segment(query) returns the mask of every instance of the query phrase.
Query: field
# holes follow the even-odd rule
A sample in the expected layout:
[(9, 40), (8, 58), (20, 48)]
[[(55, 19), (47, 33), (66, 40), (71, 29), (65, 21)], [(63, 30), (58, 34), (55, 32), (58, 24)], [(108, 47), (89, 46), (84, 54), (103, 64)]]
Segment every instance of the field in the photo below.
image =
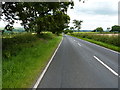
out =
[(107, 33), (108, 34), (104, 33), (98, 33), (94, 32), (96, 33), (92, 32), (86, 32), (88, 33), (82, 32), (84, 33), (75, 33), (71, 34), (71, 36), (78, 37), (78, 38), (86, 40), (94, 43), (98, 44), (107, 48), (114, 49), (112, 50), (119, 51), (120, 53), (120, 45), (119, 41), (120, 43), (120, 38), (119, 34)]
[(120, 34), (95, 34), (98, 35), (109, 36), (118, 36)]
[(3, 60), (2, 58), (3, 66), (3, 88), (25, 88), (32, 87), (32, 86), (35, 82), (35, 81), (40, 74), (40, 73), (43, 69), (51, 57), (54, 51), (61, 40), (61, 36), (57, 36), (52, 34), (53, 33), (45, 33), (39, 36), (35, 35), (37, 34), (25, 33), (27, 34), (20, 34), (16, 36), (14, 36), (10, 38), (3, 38), (3, 56), (2, 54)]

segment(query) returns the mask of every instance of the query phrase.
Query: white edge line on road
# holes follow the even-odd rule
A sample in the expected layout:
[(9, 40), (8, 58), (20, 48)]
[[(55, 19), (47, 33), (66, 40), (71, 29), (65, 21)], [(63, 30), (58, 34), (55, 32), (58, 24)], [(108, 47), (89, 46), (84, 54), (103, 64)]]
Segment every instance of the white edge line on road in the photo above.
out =
[(58, 50), (63, 40), (63, 36), (62, 39), (54, 53), (47, 65), (38, 79), (34, 86), (33, 85), (33, 90), (35, 90), (38, 86), (45, 74), (48, 69), (48, 68), (50, 65), (53, 59), (56, 54), (56, 53)]
[(110, 71), (115, 75), (118, 76), (118, 73), (117, 73), (107, 65), (95, 56), (93, 57), (99, 62)]
[[(106, 48), (97, 44), (87, 41), (85, 42), (87, 42), (91, 44), (94, 44), (95, 46), (100, 47), (104, 49), (108, 50), (115, 53), (119, 54), (119, 52)], [(82, 40), (84, 41), (86, 40)]]

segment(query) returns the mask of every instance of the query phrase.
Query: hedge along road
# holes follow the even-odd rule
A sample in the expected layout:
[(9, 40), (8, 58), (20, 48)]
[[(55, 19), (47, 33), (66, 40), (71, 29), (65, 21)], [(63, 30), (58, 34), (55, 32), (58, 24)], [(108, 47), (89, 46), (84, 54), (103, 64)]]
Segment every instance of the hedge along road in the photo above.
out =
[(118, 55), (120, 55), (120, 53), (115, 52), (104, 48), (95, 44), (82, 40), (77, 38), (66, 35), (65, 35), (61, 44), (48, 69), (44, 75), (42, 79), (39, 83), (37, 87), (38, 88), (118, 88)]

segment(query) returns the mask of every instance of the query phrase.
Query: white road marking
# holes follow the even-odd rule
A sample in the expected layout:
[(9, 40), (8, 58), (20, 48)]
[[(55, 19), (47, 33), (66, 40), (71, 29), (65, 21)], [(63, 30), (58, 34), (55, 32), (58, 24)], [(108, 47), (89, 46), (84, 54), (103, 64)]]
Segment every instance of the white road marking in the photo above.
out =
[(79, 46), (82, 46), (80, 45), (82, 44), (78, 43)]
[(76, 38), (79, 40), (81, 40), (88, 43), (96, 46), (101, 48), (105, 49), (114, 53), (120, 54), (119, 52), (112, 50), (107, 48), (94, 43), (80, 39)]
[(53, 59), (56, 54), (56, 53), (58, 50), (63, 40), (63, 36), (62, 39), (60, 43), (54, 53), (47, 65), (40, 76), (37, 81), (33, 87), (33, 90), (37, 90), (36, 89), (41, 81), (45, 74), (48, 69), (48, 68), (50, 65)]
[(117, 73), (111, 68), (99, 59), (95, 56), (93, 57), (99, 62), (111, 72), (115, 75), (118, 76), (118, 73)]
[(75, 40), (74, 39), (74, 41), (75, 41)]

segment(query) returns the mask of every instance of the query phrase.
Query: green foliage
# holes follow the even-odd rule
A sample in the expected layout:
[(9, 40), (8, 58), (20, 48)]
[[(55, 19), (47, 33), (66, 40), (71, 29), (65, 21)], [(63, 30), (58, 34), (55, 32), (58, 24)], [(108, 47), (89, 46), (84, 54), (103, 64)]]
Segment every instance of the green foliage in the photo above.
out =
[(65, 34), (71, 33), (70, 34), (74, 33), (73, 32), (73, 30), (67, 30), (69, 29), (65, 30), (64, 31)]
[(73, 35), (84, 38), (93, 39), (93, 40), (102, 42), (113, 45), (118, 46), (120, 46), (120, 42), (119, 44), (120, 40), (119, 38), (120, 38), (119, 36), (110, 36), (102, 35), (92, 34), (88, 34), (82, 33), (84, 34), (80, 33), (82, 34), (76, 34), (78, 33), (74, 34)]
[(84, 34), (86, 33), (77, 34), (79, 33), (75, 33), (70, 35), (81, 39), (86, 40), (90, 42), (95, 43), (97, 44), (105, 47), (113, 50), (118, 51), (120, 52), (120, 42), (119, 44), (120, 40), (120, 37), (118, 36), (108, 36), (98, 35), (90, 33)]
[[(57, 13), (53, 16), (54, 20), (53, 18), (54, 21), (51, 23), (54, 23), (50, 26), (52, 26), (52, 29), (50, 31), (53, 33), (57, 34), (61, 33), (64, 29), (65, 28), (69, 27), (68, 26), (69, 20), (70, 22), (70, 17), (67, 15), (63, 13), (58, 11), (59, 12), (55, 12)], [(51, 21), (50, 20), (50, 22), (51, 22)]]
[(77, 20), (73, 20), (73, 23), (76, 29), (77, 27), (78, 31), (81, 29), (81, 23), (84, 21), (79, 20), (81, 21)]
[(72, 34), (73, 32), (73, 30), (69, 30), (69, 33)]
[[(66, 13), (69, 6), (73, 7), (73, 2), (6, 2), (3, 4), (2, 2), (2, 13), (5, 15), (4, 20), (5, 20), (10, 23), (7, 24), (11, 27), (14, 23), (15, 22), (17, 21), (15, 20), (20, 20), (22, 21), (21, 25), (23, 25), (26, 31), (34, 31), (38, 33), (36, 34), (40, 34), (42, 30), (43, 31), (52, 31), (54, 33), (58, 34), (63, 31), (63, 30), (68, 24), (70, 19), (68, 15)], [(8, 29), (6, 30), (10, 30), (12, 29)]]
[(120, 47), (113, 45), (105, 43), (100, 41), (96, 41), (92, 39), (84, 38), (77, 36), (71, 35), (73, 36), (87, 41), (100, 45), (113, 50), (120, 52)]
[(15, 28), (12, 26), (11, 26), (9, 24), (5, 26), (5, 30), (11, 31)]
[[(3, 39), (3, 47), (5, 44), (5, 47), (3, 49), (3, 56), (2, 67), (3, 77), (2, 76), (3, 83), (2, 81), (3, 88), (27, 88), (32, 87), (32, 86), (34, 82), (38, 77), (41, 72), (46, 65), (48, 61), (52, 55), (55, 49), (59, 43), (61, 39), (61, 36), (57, 36), (50, 33), (45, 33), (43, 34), (38, 36), (30, 34), (26, 34), (19, 36), (15, 36), (14, 38), (8, 39), (10, 38)], [(6, 54), (7, 52), (7, 56), (6, 58)]]
[(99, 27), (94, 30), (92, 31), (95, 32), (103, 32), (103, 28), (101, 27)]
[(70, 30), (74, 30), (74, 27), (70, 27)]
[(114, 25), (113, 27), (112, 25), (112, 30), (109, 32), (120, 32), (120, 26), (118, 25)]
[[(16, 56), (18, 52), (20, 52), (21, 51), (23, 47), (29, 47), (30, 43), (31, 43), (37, 40), (38, 39), (35, 35), (31, 35), (31, 33), (27, 34), (20, 34), (11, 38), (3, 38), (2, 42), (2, 46), (3, 54), (2, 52), (3, 58), (10, 58), (12, 56)], [(24, 45), (27, 44), (28, 44), (28, 46)]]

